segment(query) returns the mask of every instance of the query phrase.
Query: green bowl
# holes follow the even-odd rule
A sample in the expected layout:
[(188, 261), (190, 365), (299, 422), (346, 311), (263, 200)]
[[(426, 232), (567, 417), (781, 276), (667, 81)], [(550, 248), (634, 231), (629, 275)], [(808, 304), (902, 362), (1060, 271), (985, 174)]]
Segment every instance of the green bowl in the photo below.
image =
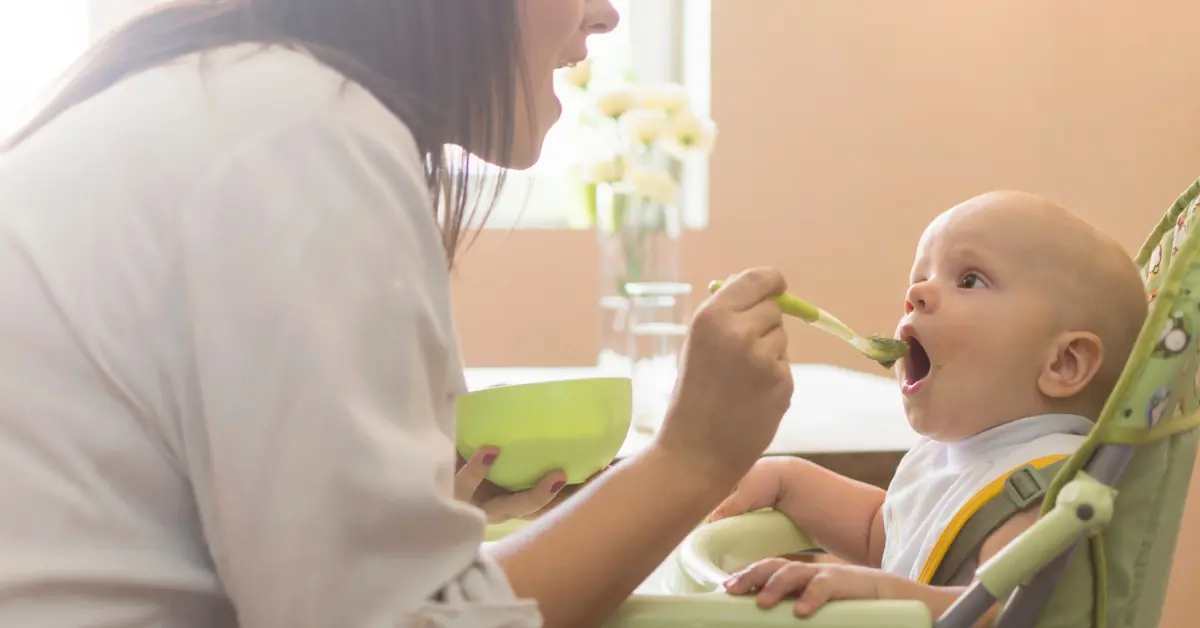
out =
[(566, 475), (568, 484), (582, 483), (613, 461), (627, 437), (632, 413), (631, 383), (629, 378), (597, 377), (501, 386), (470, 392), (457, 400), (457, 449), (464, 459), (469, 459), (479, 447), (498, 446), (500, 452), (486, 479), (510, 492), (531, 489), (548, 473), (561, 469)]

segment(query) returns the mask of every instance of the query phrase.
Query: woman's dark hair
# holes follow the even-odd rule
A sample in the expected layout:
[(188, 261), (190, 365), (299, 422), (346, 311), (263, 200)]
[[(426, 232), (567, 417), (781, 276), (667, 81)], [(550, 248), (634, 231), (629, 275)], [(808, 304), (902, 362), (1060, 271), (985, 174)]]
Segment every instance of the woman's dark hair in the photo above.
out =
[(300, 48), (365, 88), (410, 127), (420, 151), (448, 259), (451, 263), (485, 194), (469, 192), (469, 180), (494, 180), (483, 218), (496, 202), (504, 176), (480, 178), (473, 170), (476, 159), (454, 146), (469, 146), (474, 153), (507, 159), (513, 148), (517, 85), (529, 90), (520, 43), (518, 0), (176, 0), (137, 17), (94, 45), (61, 78), (52, 97), (27, 124), (0, 145), (0, 151), (15, 147), (64, 112), (130, 76), (187, 55), (236, 44), (255, 43)]

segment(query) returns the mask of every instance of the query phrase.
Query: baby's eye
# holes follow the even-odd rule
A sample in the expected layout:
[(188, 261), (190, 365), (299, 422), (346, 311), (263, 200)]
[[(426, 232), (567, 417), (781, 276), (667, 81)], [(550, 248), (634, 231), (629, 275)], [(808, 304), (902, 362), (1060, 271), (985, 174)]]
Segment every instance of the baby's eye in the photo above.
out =
[(978, 273), (972, 272), (968, 272), (960, 279), (959, 288), (970, 289), (986, 288), (986, 283), (982, 277)]

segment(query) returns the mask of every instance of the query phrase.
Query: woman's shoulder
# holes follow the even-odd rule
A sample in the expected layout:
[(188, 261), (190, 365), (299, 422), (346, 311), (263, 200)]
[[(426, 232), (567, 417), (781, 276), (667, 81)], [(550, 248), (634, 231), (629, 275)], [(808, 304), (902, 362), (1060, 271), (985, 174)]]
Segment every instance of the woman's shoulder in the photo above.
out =
[(415, 142), (406, 125), (361, 87), (303, 50), (276, 45), (243, 44), (188, 55), (129, 77), (66, 111), (33, 135), (14, 152), (29, 157), (24, 161), (57, 163), (86, 157), (78, 151), (83, 140), (92, 155), (105, 162), (136, 163), (142, 173), (179, 166), (193, 172), (248, 144), (301, 125), (312, 127), (324, 124), (348, 127), (408, 156), (405, 162), (420, 166)]
[[(406, 124), (356, 83), (302, 50), (258, 44), (243, 44), (186, 56), (129, 77), (65, 111), (0, 159), (0, 196), (17, 195), (36, 205), (64, 195), (95, 197), (113, 193), (158, 198), (186, 198), (208, 173), (239, 156), (268, 144), (276, 147), (279, 159), (313, 158), (313, 146), (335, 140), (359, 145), (345, 151), (362, 151), (367, 144), (378, 154), (385, 154), (399, 177), (424, 180), (423, 164), (415, 141)], [(63, 191), (60, 181), (70, 173), (78, 173), (75, 187)], [(295, 142), (274, 141), (286, 135)]]
[(148, 73), (142, 91), (156, 91), (155, 81), (176, 86), (163, 91), (177, 93), (182, 97), (185, 115), (209, 132), (211, 137), (234, 144), (300, 124), (309, 125), (325, 122), (356, 127), (374, 137), (400, 143), (415, 152), (415, 143), (405, 124), (362, 87), (303, 49), (279, 45), (243, 44), (195, 54), (153, 71), (162, 75)]

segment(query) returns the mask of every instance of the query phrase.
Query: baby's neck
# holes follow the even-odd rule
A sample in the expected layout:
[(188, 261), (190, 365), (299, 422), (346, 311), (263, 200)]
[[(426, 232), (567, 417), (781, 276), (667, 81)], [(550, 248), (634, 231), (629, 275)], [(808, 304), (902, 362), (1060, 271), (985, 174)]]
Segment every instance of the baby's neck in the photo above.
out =
[(995, 426), (965, 439), (952, 443), (945, 443), (952, 463), (959, 464), (982, 458), (987, 459), (994, 452), (1020, 446), (1037, 439), (1054, 434), (1074, 434), (1082, 436), (1090, 430), (1091, 420), (1076, 414), (1062, 413), (1047, 413), (1024, 417)]
[[(990, 418), (979, 426), (979, 429), (963, 440), (967, 440), (1003, 426), (1033, 417), (1052, 415), (1068, 415), (1082, 417), (1094, 423), (1099, 413), (1099, 409), (1093, 407), (1082, 399), (1076, 398), (1065, 400), (1058, 400), (1043, 398), (1037, 403), (1032, 404), (1003, 416)], [(990, 407), (1000, 406), (996, 404)]]

